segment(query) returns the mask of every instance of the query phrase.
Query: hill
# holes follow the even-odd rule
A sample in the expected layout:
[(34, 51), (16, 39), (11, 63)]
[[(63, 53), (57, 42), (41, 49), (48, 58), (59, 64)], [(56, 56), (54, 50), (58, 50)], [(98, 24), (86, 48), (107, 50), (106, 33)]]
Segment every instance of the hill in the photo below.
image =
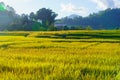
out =
[(120, 28), (120, 9), (119, 8), (113, 9), (109, 9), (111, 8), (107, 9), (103, 11), (101, 11), (97, 13), (90, 14), (90, 15), (86, 17), (82, 17), (82, 16), (72, 18), (66, 17), (61, 19), (61, 22), (65, 24), (67, 25), (65, 26), (82, 26), (84, 29), (86, 26), (90, 26), (94, 29), (116, 29)]
[(73, 14), (64, 18), (57, 20), (54, 19), (57, 17), (57, 14), (50, 9), (43, 8), (38, 10), (36, 13), (32, 12), (29, 14), (25, 14), (19, 15), (15, 12), (14, 8), (10, 7), (11, 6), (6, 6), (4, 3), (0, 2), (0, 31), (8, 30), (9, 31), (27, 31), (39, 31), (56, 30), (66, 30), (71, 29), (69, 30), (82, 29), (114, 29), (119, 29), (120, 27), (120, 9), (118, 8), (114, 9), (110, 9), (110, 8), (103, 11), (101, 11), (97, 13), (90, 14), (89, 16), (85, 17), (80, 16), (75, 14)]

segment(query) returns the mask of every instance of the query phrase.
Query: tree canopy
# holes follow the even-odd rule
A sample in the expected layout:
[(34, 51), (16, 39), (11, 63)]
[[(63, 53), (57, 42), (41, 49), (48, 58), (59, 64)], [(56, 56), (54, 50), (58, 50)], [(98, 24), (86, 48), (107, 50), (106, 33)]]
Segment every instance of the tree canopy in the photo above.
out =
[[(0, 15), (1, 13), (0, 18), (0, 30), (19, 30), (32, 31), (37, 30), (35, 31), (44, 30), (53, 30), (48, 28), (52, 28), (54, 27), (55, 17), (56, 19), (57, 14), (50, 9), (43, 8), (39, 9), (36, 13), (32, 12), (29, 14), (24, 14), (20, 15), (16, 14), (15, 10), (13, 9), (15, 8), (13, 8), (8, 5), (6, 6), (2, 1), (0, 4)], [(53, 27), (51, 27), (52, 25)]]
[(103, 11), (101, 11), (97, 13), (90, 14), (89, 16), (85, 17), (80, 16), (78, 17), (72, 18), (66, 17), (61, 19), (61, 22), (67, 25), (68, 26), (83, 26), (84, 28), (88, 26), (92, 26), (93, 29), (111, 29), (120, 28), (120, 9), (118, 8), (114, 9), (110, 9), (110, 8)]
[[(44, 8), (42, 8), (35, 12), (31, 12), (30, 14), (24, 14), (20, 15), (16, 14), (15, 9), (11, 7), (8, 4), (7, 6), (2, 2), (0, 2), (0, 31), (7, 30), (18, 30), (31, 31), (52, 30), (56, 30), (57, 26), (53, 26), (57, 23), (54, 21), (59, 21), (57, 20), (56, 20), (57, 14), (50, 9)], [(60, 25), (65, 25), (64, 26), (64, 27), (62, 26), (57, 27), (64, 30), (68, 30), (69, 29), (73, 30), (78, 29), (120, 29), (120, 8), (112, 9), (109, 8), (109, 9), (104, 10), (97, 13), (90, 14), (89, 16), (85, 17), (80, 16), (72, 17), (65, 17), (61, 19), (59, 19), (60, 24), (58, 23)], [(61, 24), (62, 23), (64, 24)]]
[(54, 25), (55, 19), (57, 16), (57, 14), (50, 9), (42, 8), (43, 9), (39, 9), (36, 14), (36, 18), (42, 20), (43, 25), (46, 27), (51, 26), (53, 23)]

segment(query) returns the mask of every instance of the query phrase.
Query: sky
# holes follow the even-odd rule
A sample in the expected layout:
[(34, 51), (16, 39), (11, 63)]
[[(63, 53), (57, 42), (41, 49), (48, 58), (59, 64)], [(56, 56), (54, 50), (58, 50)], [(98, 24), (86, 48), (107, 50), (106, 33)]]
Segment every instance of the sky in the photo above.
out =
[(76, 14), (84, 17), (89, 15), (90, 14), (95, 13), (99, 11), (104, 10), (108, 8), (120, 8), (120, 0), (0, 0), (0, 2), (4, 2), (5, 4), (10, 6), (14, 8), (16, 12), (16, 13), (21, 14), (23, 13), (28, 14), (31, 12), (35, 12), (40, 9), (44, 7), (46, 8), (50, 8), (51, 9), (58, 14), (58, 17), (56, 18), (59, 18), (71, 15), (72, 14)]

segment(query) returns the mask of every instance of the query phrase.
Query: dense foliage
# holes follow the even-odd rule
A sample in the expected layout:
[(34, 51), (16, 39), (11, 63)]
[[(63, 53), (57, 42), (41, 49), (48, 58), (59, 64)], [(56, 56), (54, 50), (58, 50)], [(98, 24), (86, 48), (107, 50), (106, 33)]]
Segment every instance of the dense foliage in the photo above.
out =
[(0, 4), (0, 30), (11, 30), (9, 31), (14, 30), (18, 30), (33, 31), (48, 30), (52, 30), (51, 27), (52, 26), (54, 27), (55, 18), (57, 17), (57, 14), (50, 9), (43, 8), (38, 10), (36, 13), (31, 12), (28, 16), (28, 14), (24, 14), (20, 15), (16, 14), (15, 10), (11, 7), (10, 6), (6, 6), (2, 1)]
[(120, 27), (120, 9), (119, 8), (115, 9), (109, 9), (111, 8), (107, 9), (104, 11), (99, 11), (101, 12), (91, 14), (87, 17), (83, 17), (81, 16), (72, 18), (66, 17), (61, 19), (61, 23), (63, 23), (67, 25), (68, 26), (82, 26), (83, 28), (83, 30), (86, 26), (90, 26), (94, 29), (119, 29)]
[[(68, 30), (85, 29), (89, 30), (94, 29), (119, 29), (120, 27), (120, 10), (119, 8), (115, 9), (110, 9), (110, 8), (103, 11), (101, 11), (97, 13), (90, 14), (89, 16), (85, 17), (80, 16), (74, 17), (66, 17), (55, 21), (55, 19), (57, 16), (57, 14), (50, 9), (43, 8), (38, 10), (36, 13), (32, 12), (29, 14), (24, 14), (20, 15), (16, 14), (15, 10), (11, 7), (10, 6), (6, 6), (2, 1), (0, 4), (0, 31), (19, 31), (39, 31), (56, 30)], [(63, 26), (55, 26), (57, 21), (59, 21), (58, 25), (65, 25)]]

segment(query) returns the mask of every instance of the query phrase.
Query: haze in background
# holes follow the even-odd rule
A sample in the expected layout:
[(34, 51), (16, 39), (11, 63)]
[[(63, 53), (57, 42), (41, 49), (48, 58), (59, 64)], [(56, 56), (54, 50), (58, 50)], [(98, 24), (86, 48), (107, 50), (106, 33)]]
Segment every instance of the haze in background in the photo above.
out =
[(54, 11), (60, 15), (56, 18), (59, 18), (67, 16), (71, 14), (76, 14), (82, 16), (87, 16), (91, 13), (101, 11), (99, 10), (104, 10), (108, 8), (119, 8), (120, 6), (120, 0), (0, 0), (1, 1), (2, 1), (6, 4), (12, 6), (18, 14), (20, 14), (24, 13), (29, 14), (31, 12), (36, 12), (38, 9), (43, 8), (43, 7), (52, 9)]

